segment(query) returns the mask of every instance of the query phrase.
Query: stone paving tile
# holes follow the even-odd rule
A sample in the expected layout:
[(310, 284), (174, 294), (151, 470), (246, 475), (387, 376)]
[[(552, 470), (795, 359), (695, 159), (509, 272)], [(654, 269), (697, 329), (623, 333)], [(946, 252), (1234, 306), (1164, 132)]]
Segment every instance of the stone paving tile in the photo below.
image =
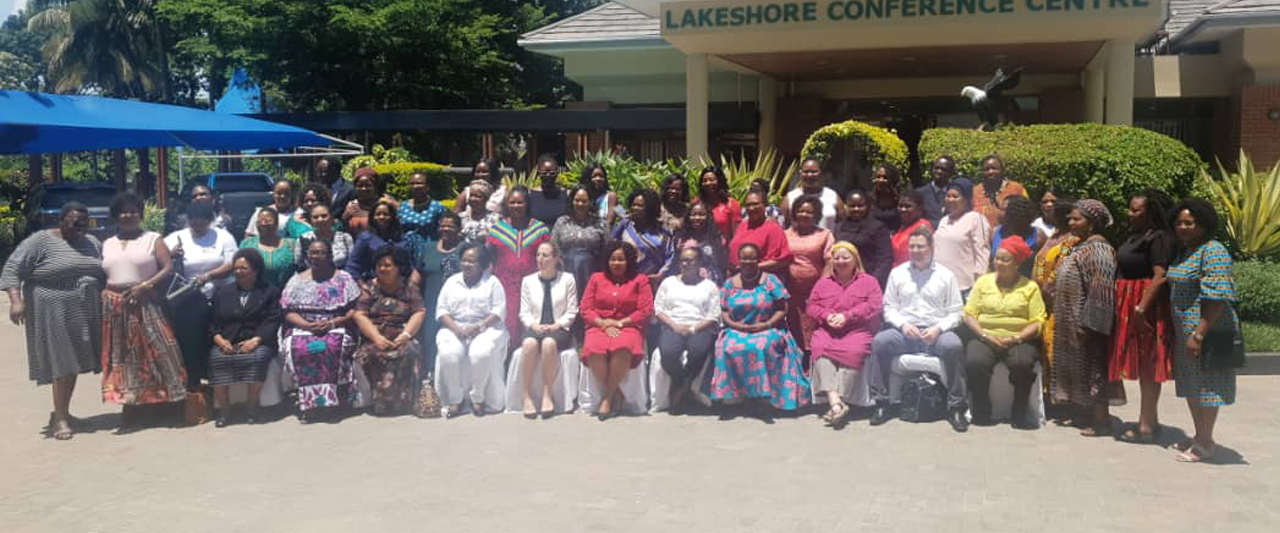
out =
[[(714, 417), (628, 417), (602, 423), (583, 415), (531, 422), (515, 415), (439, 420), (352, 418), (337, 424), (301, 425), (292, 418), (254, 427), (153, 429), (117, 436), (118, 408), (99, 404), (97, 376), (82, 377), (73, 410), (99, 428), (65, 443), (44, 439), (39, 431), (48, 415), (50, 391), (27, 382), (20, 330), (2, 325), (0, 344), (12, 347), (0, 363), (0, 488), (0, 532), (90, 532), (158, 530), (192, 532), (494, 531), (615, 532), (921, 532), (1270, 532), (1280, 530), (1280, 473), (1275, 461), (1280, 439), (1280, 376), (1240, 377), (1240, 404), (1223, 410), (1218, 438), (1232, 449), (1233, 465), (1183, 465), (1161, 447), (1128, 445), (1109, 439), (1084, 439), (1065, 427), (1021, 433), (1002, 425), (955, 435), (945, 423), (909, 424), (896, 421), (877, 429), (859, 420), (840, 433), (820, 426), (815, 417), (778, 419), (772, 426), (747, 418), (721, 422)], [(1170, 442), (1190, 426), (1184, 403), (1173, 397), (1170, 386), (1160, 405)], [(1136, 404), (1114, 410), (1127, 421), (1136, 416)]]

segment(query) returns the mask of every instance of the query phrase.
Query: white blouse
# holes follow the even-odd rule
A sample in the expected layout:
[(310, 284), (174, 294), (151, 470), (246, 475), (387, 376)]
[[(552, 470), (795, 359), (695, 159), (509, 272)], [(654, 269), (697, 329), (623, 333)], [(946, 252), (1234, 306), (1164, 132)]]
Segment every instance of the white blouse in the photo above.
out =
[[(822, 212), (818, 222), (818, 227), (832, 231), (836, 231), (838, 211), (839, 195), (832, 189), (825, 186), (819, 196), (822, 206)], [(796, 199), (800, 197), (804, 193), (802, 188), (797, 188), (788, 192), (785, 198), (786, 206), (789, 210)], [(789, 216), (795, 216), (788, 211)]]
[(673, 275), (662, 281), (656, 294), (654, 304), (655, 314), (662, 313), (679, 325), (690, 326), (709, 320), (718, 322), (721, 314), (720, 289), (713, 281), (705, 278), (695, 285), (690, 286), (680, 279), (680, 275)]
[(468, 325), (480, 323), (492, 313), (501, 319), (491, 327), (503, 327), (506, 313), (506, 302), (504, 290), (499, 280), (486, 271), (475, 286), (468, 286), (465, 282), (463, 273), (454, 274), (445, 281), (441, 289), (437, 304), (435, 318), (438, 320), (446, 314), (459, 324)]
[[(572, 275), (562, 271), (551, 281), (552, 311), (556, 323), (566, 330), (570, 328), (578, 313), (578, 304), (576, 282)], [(519, 315), (522, 324), (527, 328), (540, 323), (541, 321), (544, 291), (540, 273), (536, 272), (522, 279), (520, 296), (521, 300)]]
[[(232, 235), (225, 230), (211, 227), (203, 236), (195, 238), (189, 228), (176, 231), (165, 237), (165, 244), (172, 252), (181, 244), (183, 269), (181, 273), (189, 279), (205, 274), (231, 261), (238, 247)], [(230, 275), (221, 279), (211, 280), (200, 289), (206, 297), (211, 298), (217, 287), (232, 280)]]

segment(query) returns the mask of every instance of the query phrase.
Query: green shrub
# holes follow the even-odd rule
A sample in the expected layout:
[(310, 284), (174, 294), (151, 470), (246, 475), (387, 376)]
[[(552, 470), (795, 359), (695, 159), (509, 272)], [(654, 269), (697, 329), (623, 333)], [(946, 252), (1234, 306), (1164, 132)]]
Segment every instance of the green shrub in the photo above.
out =
[(1235, 261), (1234, 268), (1234, 279), (1236, 286), (1238, 301), (1238, 312), (1243, 320), (1280, 324), (1280, 263), (1253, 260)]
[(960, 176), (978, 176), (980, 160), (990, 154), (997, 154), (1004, 163), (1006, 176), (1023, 183), (1033, 195), (1053, 184), (1063, 187), (1082, 198), (1099, 199), (1110, 208), (1119, 226), (1112, 231), (1117, 235), (1125, 231), (1128, 196), (1145, 188), (1161, 189), (1175, 199), (1190, 196), (1209, 196), (1206, 187), (1197, 179), (1205, 164), (1194, 151), (1179, 141), (1153, 131), (1127, 126), (1095, 124), (1048, 124), (1023, 126), (1006, 126), (994, 132), (944, 128), (926, 130), (919, 145), (920, 161), (930, 161), (942, 155), (949, 155), (955, 158)]
[(163, 234), (165, 231), (165, 219), (166, 209), (160, 207), (154, 202), (146, 202), (144, 209), (144, 214), (141, 226), (143, 230), (157, 232)]
[(871, 169), (880, 164), (889, 163), (904, 172), (908, 167), (908, 148), (904, 141), (892, 130), (850, 120), (825, 126), (812, 133), (802, 148), (802, 157), (816, 157), (823, 161), (825, 170), (833, 175), (836, 182), (853, 187), (870, 188)]
[(375, 165), (371, 168), (385, 181), (387, 193), (398, 199), (407, 199), (409, 195), (409, 179), (412, 174), (420, 172), (427, 176), (432, 198), (439, 199), (454, 199), (457, 194), (453, 176), (447, 172), (447, 167), (441, 164), (421, 162), (400, 162)]
[(371, 148), (370, 153), (353, 157), (342, 166), (341, 176), (348, 180), (352, 179), (356, 170), (366, 167), (374, 167), (385, 164), (409, 162), (412, 156), (407, 149), (400, 147), (386, 148), (380, 144), (376, 144)]

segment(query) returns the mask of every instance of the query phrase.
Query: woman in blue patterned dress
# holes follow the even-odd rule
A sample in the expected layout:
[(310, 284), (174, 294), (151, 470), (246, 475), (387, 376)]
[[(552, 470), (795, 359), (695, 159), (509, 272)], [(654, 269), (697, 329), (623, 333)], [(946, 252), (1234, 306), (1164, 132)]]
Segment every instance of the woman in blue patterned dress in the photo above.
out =
[(784, 325), (786, 306), (789, 295), (780, 279), (759, 269), (760, 251), (756, 245), (747, 243), (738, 250), (740, 273), (730, 278), (723, 286), (721, 300), (724, 328), (716, 345), (714, 364), (709, 396), (714, 400), (723, 401), (745, 398), (753, 404), (752, 408), (762, 419), (769, 420), (769, 406), (784, 410), (794, 410), (808, 404), (811, 396), (810, 385), (802, 370), (802, 352)]
[(423, 239), (438, 240), (438, 223), (441, 216), (447, 210), (443, 204), (431, 198), (427, 177), (424, 173), (416, 172), (410, 176), (408, 183), (410, 199), (399, 204), (398, 216), (405, 239), (410, 240)]
[(660, 209), (660, 200), (657, 193), (649, 189), (638, 189), (630, 194), (627, 201), (630, 211), (629, 216), (614, 228), (613, 238), (630, 244), (636, 248), (638, 253), (637, 272), (650, 276), (651, 286), (658, 286), (663, 276), (663, 272), (668, 269), (675, 256), (674, 238), (663, 228), (659, 219)]
[(1237, 317), (1232, 305), (1236, 298), (1233, 280), (1233, 262), (1227, 250), (1220, 242), (1211, 239), (1218, 227), (1218, 217), (1211, 203), (1200, 199), (1185, 199), (1173, 209), (1173, 226), (1181, 248), (1178, 258), (1166, 273), (1170, 288), (1175, 333), (1173, 366), (1177, 395), (1186, 399), (1196, 431), (1192, 438), (1174, 445), (1179, 454), (1176, 459), (1185, 462), (1200, 462), (1210, 459), (1217, 449), (1213, 433), (1220, 406), (1234, 404), (1236, 392), (1236, 380), (1234, 368), (1214, 369), (1202, 367), (1203, 340), (1212, 331), (1230, 330), (1238, 332)]

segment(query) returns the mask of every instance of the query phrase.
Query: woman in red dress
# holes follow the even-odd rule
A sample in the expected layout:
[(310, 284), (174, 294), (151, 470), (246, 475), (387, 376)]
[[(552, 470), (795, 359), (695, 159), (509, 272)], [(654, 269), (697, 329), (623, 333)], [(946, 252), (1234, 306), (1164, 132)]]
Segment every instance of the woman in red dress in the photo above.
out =
[(753, 190), (744, 197), (747, 218), (741, 222), (730, 240), (729, 251), (732, 271), (736, 272), (738, 264), (738, 252), (744, 244), (754, 244), (760, 251), (759, 268), (781, 278), (785, 276), (793, 257), (785, 232), (778, 223), (766, 216), (767, 198), (765, 193)]
[(908, 189), (901, 194), (898, 201), (898, 211), (901, 221), (901, 229), (891, 235), (891, 241), (893, 252), (893, 267), (900, 265), (909, 260), (907, 246), (910, 235), (920, 226), (927, 226), (932, 230), (933, 226), (929, 219), (924, 216), (924, 202), (923, 193), (917, 189)]
[(804, 311), (805, 305), (814, 286), (827, 271), (827, 259), (832, 247), (835, 243), (832, 232), (817, 225), (823, 211), (823, 204), (819, 196), (804, 194), (797, 197), (790, 207), (791, 227), (784, 231), (794, 259), (789, 266), (789, 274), (785, 279), (785, 287), (792, 297), (788, 300), (787, 323), (790, 332), (802, 349), (807, 351), (810, 347), (809, 343), (816, 324)]
[[(737, 201), (730, 196), (727, 178), (723, 171), (718, 166), (710, 166), (703, 169), (699, 179), (699, 195), (694, 203), (704, 203), (711, 209), (713, 218), (721, 233), (727, 241), (733, 238), (734, 232), (742, 218), (741, 207)], [(737, 256), (734, 251), (730, 256)]]
[(502, 284), (506, 298), (507, 312), (505, 320), (512, 339), (523, 339), (523, 326), (519, 320), (520, 289), (523, 278), (537, 271), (536, 250), (541, 243), (550, 241), (550, 229), (540, 221), (530, 217), (528, 203), (529, 190), (522, 186), (517, 186), (507, 193), (504, 202), (504, 217), (490, 228), (485, 244), (492, 250), (494, 258), (492, 272)]
[(605, 246), (606, 271), (592, 274), (582, 297), (581, 310), (586, 326), (582, 357), (603, 390), (597, 412), (599, 419), (604, 421), (625, 405), (620, 386), (627, 373), (643, 360), (644, 332), (653, 313), (653, 295), (648, 276), (637, 272), (637, 252), (631, 244), (619, 241), (612, 241)]

